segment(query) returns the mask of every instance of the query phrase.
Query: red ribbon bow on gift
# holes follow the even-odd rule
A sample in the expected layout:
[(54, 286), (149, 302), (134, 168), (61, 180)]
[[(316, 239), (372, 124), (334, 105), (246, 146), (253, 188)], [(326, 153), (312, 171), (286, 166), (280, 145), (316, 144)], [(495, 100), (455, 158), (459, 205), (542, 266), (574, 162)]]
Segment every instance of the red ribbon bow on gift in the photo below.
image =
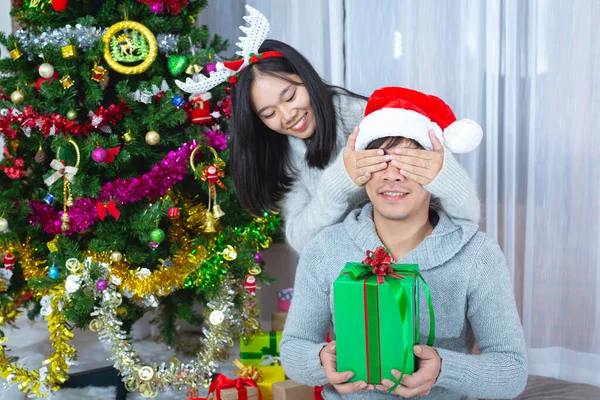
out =
[(393, 269), (390, 265), (393, 263), (393, 259), (387, 250), (383, 247), (377, 247), (375, 251), (367, 250), (366, 255), (368, 256), (363, 260), (362, 264), (368, 266), (372, 267), (373, 274), (377, 275), (378, 279), (378, 284), (383, 284), (385, 280), (384, 281), (384, 277), (388, 275), (394, 277), (398, 279), (403, 279), (399, 275), (395, 273)]
[(101, 202), (97, 202), (96, 207), (98, 216), (102, 221), (106, 218), (107, 214), (112, 215), (117, 221), (120, 215), (120, 211), (117, 209), (117, 205), (114, 200), (110, 200), (105, 204)]
[[(258, 388), (258, 385), (252, 379), (248, 378), (238, 378), (233, 380), (222, 374), (218, 374), (217, 376), (210, 385), (207, 399), (214, 395), (217, 400), (221, 400), (220, 390), (236, 388), (238, 392), (238, 400), (246, 400), (248, 399), (246, 386), (254, 387)], [(262, 394), (258, 389), (259, 397), (262, 400)]]

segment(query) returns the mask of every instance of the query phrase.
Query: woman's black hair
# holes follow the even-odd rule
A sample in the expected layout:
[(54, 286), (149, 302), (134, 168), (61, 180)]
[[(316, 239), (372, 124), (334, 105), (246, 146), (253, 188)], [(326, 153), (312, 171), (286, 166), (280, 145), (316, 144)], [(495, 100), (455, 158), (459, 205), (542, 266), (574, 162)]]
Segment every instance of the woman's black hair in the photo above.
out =
[[(294, 181), (293, 172), (290, 160), (288, 137), (272, 130), (265, 125), (254, 111), (251, 104), (250, 90), (258, 74), (274, 76), (294, 84), (300, 83), (291, 79), (285, 74), (297, 74), (308, 93), (317, 128), (311, 138), (306, 140), (307, 147), (306, 160), (308, 166), (323, 169), (329, 162), (336, 147), (336, 118), (333, 102), (334, 87), (326, 84), (305, 57), (289, 45), (275, 40), (265, 40), (258, 52), (277, 51), (284, 55), (284, 59), (280, 57), (262, 59), (246, 68), (241, 72), (236, 85), (231, 91), (232, 107), (229, 165), (237, 196), (242, 206), (255, 215), (260, 215), (263, 211), (276, 209), (278, 203), (290, 189)], [(346, 91), (349, 95), (358, 96)]]

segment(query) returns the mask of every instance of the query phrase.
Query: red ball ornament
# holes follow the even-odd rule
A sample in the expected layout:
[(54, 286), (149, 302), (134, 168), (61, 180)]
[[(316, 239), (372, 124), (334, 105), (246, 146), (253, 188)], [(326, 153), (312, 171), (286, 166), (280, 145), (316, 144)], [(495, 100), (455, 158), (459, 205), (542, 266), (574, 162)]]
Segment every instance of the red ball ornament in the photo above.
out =
[(65, 11), (68, 5), (68, 0), (52, 0), (52, 6), (54, 10), (58, 12), (62, 12)]

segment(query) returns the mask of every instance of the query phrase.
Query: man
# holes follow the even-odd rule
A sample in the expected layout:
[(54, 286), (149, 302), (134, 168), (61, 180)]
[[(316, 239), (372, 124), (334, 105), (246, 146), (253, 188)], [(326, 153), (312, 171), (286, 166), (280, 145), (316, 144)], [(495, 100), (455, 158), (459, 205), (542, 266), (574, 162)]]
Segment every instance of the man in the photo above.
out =
[[(432, 194), (410, 177), (426, 174), (429, 167), (428, 151), (443, 144), (454, 151), (471, 151), (481, 140), (481, 128), (470, 120), (457, 121), (449, 107), (438, 98), (401, 88), (385, 88), (377, 91), (370, 98), (356, 143), (357, 148), (381, 148), (394, 157), (385, 170), (373, 173), (366, 187), (370, 203), (348, 215), (344, 221), (325, 230), (313, 239), (301, 254), (295, 282), (295, 292), (280, 348), (284, 369), (290, 378), (308, 385), (327, 385), (323, 391), (325, 399), (347, 398), (352, 399), (383, 399), (395, 395), (404, 397), (425, 396), (429, 399), (498, 398), (514, 398), (524, 389), (527, 378), (526, 348), (505, 259), (498, 245), (470, 221), (450, 219), (442, 210), (432, 207)], [(346, 371), (337, 372), (335, 342), (324, 343), (326, 333), (333, 320), (333, 283), (347, 261), (362, 261), (367, 251), (379, 246), (385, 246), (397, 262), (417, 264), (430, 287), (436, 317), (436, 340), (434, 348), (423, 345), (413, 346), (418, 370), (412, 375), (405, 375), (392, 394), (385, 392), (395, 384), (387, 379), (377, 386), (364, 382), (347, 383), (353, 373)], [(426, 300), (421, 298), (421, 343), (429, 332)], [(420, 161), (421, 168), (406, 169), (406, 157), (413, 157), (411, 164)], [(476, 341), (481, 355), (470, 354)], [(391, 371), (396, 378), (400, 379), (400, 371)]]

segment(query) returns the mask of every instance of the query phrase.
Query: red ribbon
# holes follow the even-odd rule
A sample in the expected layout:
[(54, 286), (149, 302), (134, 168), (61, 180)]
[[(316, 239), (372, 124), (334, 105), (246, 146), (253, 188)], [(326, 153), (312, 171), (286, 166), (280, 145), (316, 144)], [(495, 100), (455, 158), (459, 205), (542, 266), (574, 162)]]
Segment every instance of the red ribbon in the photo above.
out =
[(377, 247), (375, 251), (367, 250), (366, 255), (368, 256), (362, 261), (363, 265), (371, 266), (373, 268), (372, 273), (378, 276), (378, 284), (383, 284), (385, 281), (384, 277), (388, 275), (394, 277), (398, 279), (402, 279), (402, 277), (395, 273), (393, 268), (389, 265), (393, 263), (393, 259), (388, 252), (384, 247)]
[[(222, 374), (218, 374), (209, 387), (208, 398), (210, 398), (210, 395), (214, 393), (217, 400), (221, 400), (221, 396), (220, 391), (222, 390), (235, 388), (238, 392), (238, 400), (247, 400), (248, 398), (246, 386), (254, 387), (258, 389), (258, 385), (252, 379), (248, 378), (238, 378), (233, 380)], [(258, 391), (260, 400), (262, 400), (262, 395), (259, 389)]]
[(128, 105), (122, 101), (111, 105), (107, 108), (100, 106), (92, 113), (96, 116), (101, 118), (101, 122), (96, 126), (91, 123), (81, 123), (78, 121), (71, 121), (59, 114), (46, 113), (41, 115), (30, 106), (26, 106), (19, 115), (13, 115), (13, 109), (9, 108), (6, 116), (0, 116), (0, 130), (4, 133), (7, 138), (18, 138), (19, 132), (12, 128), (12, 124), (19, 124), (22, 129), (28, 128), (40, 130), (45, 138), (52, 133), (56, 134), (61, 133), (72, 136), (88, 135), (96, 132), (99, 127), (116, 125), (125, 115), (131, 111)]
[(112, 215), (117, 221), (120, 215), (120, 211), (117, 208), (116, 202), (113, 200), (109, 200), (106, 205), (101, 202), (97, 202), (96, 207), (98, 216), (102, 221), (106, 218), (107, 214)]
[(112, 163), (117, 155), (119, 154), (120, 150), (120, 146), (116, 146), (118, 147), (106, 149), (107, 156), (103, 162), (103, 163), (107, 164)]

